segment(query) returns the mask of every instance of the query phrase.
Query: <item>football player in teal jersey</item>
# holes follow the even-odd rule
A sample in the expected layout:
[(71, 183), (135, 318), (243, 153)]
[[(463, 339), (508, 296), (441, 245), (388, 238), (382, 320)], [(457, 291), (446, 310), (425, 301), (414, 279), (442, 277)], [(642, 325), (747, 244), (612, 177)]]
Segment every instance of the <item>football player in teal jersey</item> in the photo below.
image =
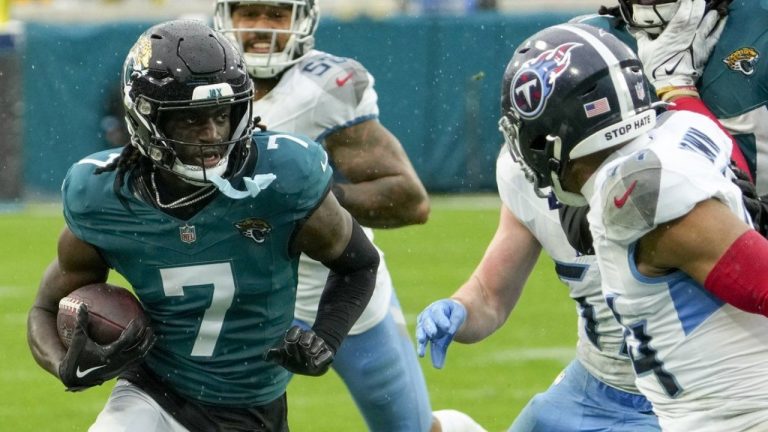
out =
[[(59, 239), (58, 256), (45, 273), (29, 317), (28, 339), (36, 361), (73, 391), (82, 390), (119, 376), (111, 396), (90, 431), (215, 431), (224, 430), (287, 431), (286, 386), (291, 373), (318, 376), (327, 371), (341, 343), (371, 297), (380, 256), (355, 221), (330, 193), (332, 172), (324, 149), (303, 136), (252, 130), (251, 101), (254, 89), (241, 54), (228, 39), (198, 21), (180, 20), (160, 24), (147, 30), (130, 50), (123, 72), (123, 94), (131, 143), (118, 152), (109, 150), (88, 156), (71, 167), (62, 185), (64, 213), (67, 224)], [(97, 345), (87, 335), (87, 309), (79, 309), (77, 330), (68, 349), (57, 339), (56, 316), (59, 300), (82, 285), (106, 281), (111, 268), (127, 279), (152, 322), (147, 329), (130, 324), (117, 341), (107, 346)], [(291, 326), (296, 292), (298, 257), (302, 251), (331, 268), (314, 325), (308, 329)]]

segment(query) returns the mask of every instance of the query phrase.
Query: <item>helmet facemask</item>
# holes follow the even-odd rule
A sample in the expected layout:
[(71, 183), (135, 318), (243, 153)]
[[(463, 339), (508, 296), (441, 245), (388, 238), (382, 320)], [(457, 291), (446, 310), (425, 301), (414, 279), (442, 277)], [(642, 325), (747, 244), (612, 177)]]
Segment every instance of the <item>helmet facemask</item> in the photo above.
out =
[(620, 0), (620, 10), (623, 18), (631, 27), (644, 30), (651, 35), (656, 35), (660, 34), (678, 10), (679, 4), (679, 0)]
[[(211, 184), (211, 178), (230, 178), (240, 173), (249, 154), (252, 128), (251, 111), (253, 84), (247, 73), (242, 56), (230, 40), (197, 21), (177, 20), (160, 24), (151, 28), (140, 37), (126, 58), (123, 73), (123, 99), (126, 115), (126, 124), (131, 137), (131, 144), (157, 168), (171, 173), (189, 183), (200, 186)], [(204, 113), (217, 113), (206, 118), (215, 121), (217, 137), (209, 138), (196, 131)], [(174, 118), (189, 120), (188, 127), (177, 124), (173, 134), (167, 134), (167, 122)]]
[[(298, 63), (314, 46), (314, 34), (317, 28), (319, 15), (319, 9), (314, 0), (283, 0), (271, 1), (255, 0), (247, 1), (225, 0), (217, 0), (214, 18), (214, 27), (229, 37), (243, 52), (249, 74), (255, 78), (271, 78), (276, 76), (292, 65)], [(267, 27), (236, 27), (233, 21), (233, 13), (246, 7), (259, 5), (273, 7), (283, 7), (290, 16), (290, 25), (283, 29)], [(262, 53), (248, 52), (253, 50), (248, 47), (254, 43), (269, 44), (269, 49)], [(279, 39), (285, 35), (289, 35), (285, 45), (280, 51)]]
[(531, 183), (537, 196), (541, 198), (546, 198), (549, 194), (541, 190), (552, 185), (546, 178), (539, 175), (526, 161), (522, 154), (519, 137), (519, 132), (520, 122), (513, 110), (509, 115), (503, 115), (499, 121), (499, 129), (504, 139), (506, 147), (510, 153), (512, 158), (520, 167), (527, 181)]
[[(250, 144), (251, 118), (251, 90), (241, 94), (196, 102), (163, 102), (139, 96), (134, 108), (129, 111), (130, 117), (139, 119), (140, 124), (139, 128), (147, 145), (139, 146), (141, 153), (148, 157), (156, 167), (171, 172), (185, 181), (197, 185), (209, 184), (211, 176), (222, 177), (229, 177), (230, 168), (235, 169), (247, 153)], [(192, 110), (205, 111), (220, 109), (228, 106), (229, 126), (229, 133), (220, 143), (204, 143), (173, 139), (168, 136), (166, 123), (171, 116), (183, 114)], [(214, 166), (206, 166), (205, 160), (216, 156), (218, 160)], [(211, 86), (200, 86), (199, 90), (208, 91)], [(222, 88), (232, 90), (225, 83)], [(227, 90), (222, 92), (227, 95)]]
[[(562, 185), (561, 178), (570, 159), (568, 155), (564, 155), (562, 141), (559, 136), (548, 135), (535, 138), (527, 150), (527, 154), (535, 153), (534, 159), (539, 161), (538, 165), (546, 165), (546, 173), (533, 168), (524, 157), (519, 138), (519, 121), (511, 121), (509, 116), (502, 116), (499, 122), (499, 129), (504, 137), (506, 146), (515, 162), (519, 165), (526, 179), (532, 184), (535, 194), (540, 198), (547, 198), (553, 193), (561, 203), (572, 206), (583, 206), (588, 204), (582, 195), (566, 191)], [(552, 192), (543, 191), (546, 188), (552, 188)]]

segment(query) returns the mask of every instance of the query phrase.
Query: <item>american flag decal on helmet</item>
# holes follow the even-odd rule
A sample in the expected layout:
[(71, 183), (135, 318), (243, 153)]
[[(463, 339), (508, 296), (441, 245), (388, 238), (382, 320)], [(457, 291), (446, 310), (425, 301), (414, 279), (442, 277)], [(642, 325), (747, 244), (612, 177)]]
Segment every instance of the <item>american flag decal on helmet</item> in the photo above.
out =
[(611, 111), (610, 106), (607, 98), (604, 97), (598, 100), (593, 101), (583, 105), (585, 112), (587, 118), (591, 118)]

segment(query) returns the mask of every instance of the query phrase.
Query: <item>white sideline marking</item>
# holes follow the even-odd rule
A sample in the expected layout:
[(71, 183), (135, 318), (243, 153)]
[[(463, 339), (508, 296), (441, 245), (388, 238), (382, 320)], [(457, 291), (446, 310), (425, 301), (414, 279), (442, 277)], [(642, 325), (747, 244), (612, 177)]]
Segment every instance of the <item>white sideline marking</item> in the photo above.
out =
[(433, 209), (464, 210), (500, 209), (501, 202), (497, 193), (469, 193), (467, 194), (442, 194), (430, 195), (430, 204)]
[(23, 297), (29, 293), (25, 293), (24, 288), (16, 286), (0, 286), (0, 298), (16, 298)]
[(576, 354), (576, 350), (575, 346), (556, 346), (554, 347), (540, 347), (514, 348), (501, 350), (497, 350), (492, 352), (480, 353), (473, 358), (477, 365), (481, 365), (519, 363), (540, 360), (546, 360), (557, 361), (565, 365), (575, 358)]

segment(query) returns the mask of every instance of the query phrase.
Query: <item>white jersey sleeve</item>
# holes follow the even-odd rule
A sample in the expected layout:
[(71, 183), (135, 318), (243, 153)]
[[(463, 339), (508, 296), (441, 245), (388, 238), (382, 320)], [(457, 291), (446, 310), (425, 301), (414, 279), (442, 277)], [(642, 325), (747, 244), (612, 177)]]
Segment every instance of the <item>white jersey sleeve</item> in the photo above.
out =
[(684, 111), (665, 112), (659, 119), (659, 126), (649, 134), (652, 141), (648, 148), (618, 159), (609, 164), (601, 172), (597, 181), (601, 186), (603, 199), (600, 204), (602, 208), (602, 225), (609, 240), (624, 244), (632, 243), (660, 224), (671, 221), (688, 213), (700, 202), (712, 198), (727, 202), (727, 197), (739, 194), (738, 189), (730, 180), (729, 164), (732, 145), (730, 138), (713, 122), (700, 114)]
[(329, 134), (339, 129), (372, 119), (377, 119), (379, 114), (378, 97), (374, 87), (374, 78), (360, 63), (352, 59), (334, 56), (314, 49), (307, 57), (284, 73), (279, 82), (266, 96), (254, 102), (253, 111), (269, 129), (304, 134), (320, 142)]

